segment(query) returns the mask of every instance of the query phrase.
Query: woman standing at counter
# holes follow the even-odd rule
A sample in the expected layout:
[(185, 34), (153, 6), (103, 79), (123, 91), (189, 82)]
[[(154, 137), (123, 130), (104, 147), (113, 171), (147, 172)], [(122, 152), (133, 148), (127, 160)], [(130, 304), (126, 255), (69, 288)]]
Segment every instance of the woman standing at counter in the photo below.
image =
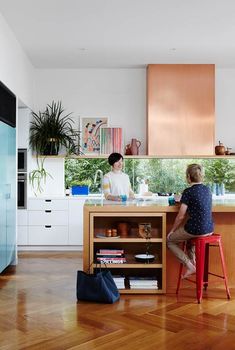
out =
[(129, 198), (134, 198), (134, 193), (131, 188), (130, 180), (128, 175), (122, 172), (123, 164), (123, 156), (119, 153), (112, 153), (108, 158), (108, 163), (112, 166), (112, 170), (108, 173), (104, 175), (103, 184), (103, 188), (105, 199), (110, 200), (116, 201), (120, 201), (125, 200)]
[[(185, 278), (196, 272), (195, 261), (195, 255), (194, 246), (190, 246), (190, 239), (197, 237), (207, 236), (213, 234), (212, 205), (212, 196), (208, 187), (202, 184), (203, 176), (203, 170), (201, 166), (197, 164), (192, 164), (187, 167), (186, 174), (186, 179), (190, 186), (190, 187), (184, 190), (180, 201), (181, 205), (179, 211), (172, 228), (167, 237), (167, 246), (186, 268), (186, 273), (181, 277)], [(178, 245), (184, 241), (188, 241), (187, 248), (188, 254), (185, 254)], [(185, 218), (187, 212), (189, 217), (184, 226), (180, 226)]]

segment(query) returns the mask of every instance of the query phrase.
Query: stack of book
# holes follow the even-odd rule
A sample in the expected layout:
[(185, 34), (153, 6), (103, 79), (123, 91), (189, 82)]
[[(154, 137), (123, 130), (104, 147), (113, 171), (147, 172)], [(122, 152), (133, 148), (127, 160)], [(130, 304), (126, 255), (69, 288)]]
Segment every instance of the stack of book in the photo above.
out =
[(156, 278), (155, 277), (151, 277), (147, 276), (149, 277), (129, 277), (130, 290), (131, 289), (158, 289), (158, 282)]
[(124, 250), (122, 249), (99, 249), (96, 253), (96, 258), (97, 262), (103, 262), (109, 264), (119, 264), (126, 263), (126, 259), (124, 255)]
[(119, 275), (115, 275), (114, 274), (113, 279), (118, 289), (125, 289), (125, 277)]

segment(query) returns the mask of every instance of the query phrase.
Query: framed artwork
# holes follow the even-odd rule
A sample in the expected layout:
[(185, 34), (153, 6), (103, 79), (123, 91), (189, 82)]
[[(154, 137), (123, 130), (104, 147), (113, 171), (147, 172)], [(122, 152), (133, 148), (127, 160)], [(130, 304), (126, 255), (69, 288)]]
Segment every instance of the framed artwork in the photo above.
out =
[(80, 120), (81, 142), (81, 149), (84, 154), (92, 155), (93, 154), (100, 154), (100, 132), (102, 128), (103, 127), (107, 127), (108, 125), (108, 117), (81, 117)]
[(123, 135), (122, 128), (118, 127), (103, 127), (101, 130), (100, 144), (100, 148), (101, 154), (107, 154), (107, 155), (113, 152), (115, 152), (122, 153), (123, 149)]

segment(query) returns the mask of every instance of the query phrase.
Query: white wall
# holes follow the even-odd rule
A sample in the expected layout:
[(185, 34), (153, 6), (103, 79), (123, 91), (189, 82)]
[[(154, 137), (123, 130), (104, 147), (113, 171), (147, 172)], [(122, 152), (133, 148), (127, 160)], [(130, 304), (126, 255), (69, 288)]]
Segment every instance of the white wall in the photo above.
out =
[(146, 127), (146, 69), (88, 69), (66, 70), (43, 70), (41, 69), (36, 71), (36, 83), (35, 106), (36, 110), (45, 108), (45, 105), (53, 100), (61, 100), (67, 112), (73, 112), (73, 116), (78, 123), (79, 116), (109, 116), (109, 126), (119, 126), (123, 127), (124, 135), (124, 144), (130, 143), (132, 137), (139, 139), (142, 143), (140, 151), (143, 155), (145, 151)]
[[(146, 130), (146, 73), (145, 69), (84, 69), (82, 70), (36, 70), (35, 111), (45, 108), (45, 105), (53, 100), (62, 100), (66, 112), (72, 112), (77, 125), (80, 116), (106, 115), (110, 117), (110, 125), (124, 127), (125, 143), (129, 142), (131, 138), (137, 138), (142, 141), (141, 153), (145, 154)], [(216, 119), (215, 138), (216, 142), (223, 141), (226, 146), (231, 146), (235, 152), (234, 123), (235, 77), (235, 70), (221, 69), (216, 69)], [(49, 177), (43, 195), (52, 194), (59, 195), (63, 194), (64, 179), (63, 178), (63, 163), (62, 159), (54, 159), (50, 160), (46, 160), (45, 167), (53, 177), (53, 182)], [(35, 168), (35, 160), (29, 156), (29, 171)], [(32, 189), (29, 189), (29, 195), (33, 195)]]
[(227, 147), (232, 147), (235, 153), (235, 69), (216, 69), (216, 86), (215, 93), (216, 107), (216, 127), (215, 135), (216, 145), (220, 140)]
[(34, 68), (28, 59), (2, 15), (0, 13), (0, 79), (22, 102), (31, 108), (33, 108), (34, 82)]

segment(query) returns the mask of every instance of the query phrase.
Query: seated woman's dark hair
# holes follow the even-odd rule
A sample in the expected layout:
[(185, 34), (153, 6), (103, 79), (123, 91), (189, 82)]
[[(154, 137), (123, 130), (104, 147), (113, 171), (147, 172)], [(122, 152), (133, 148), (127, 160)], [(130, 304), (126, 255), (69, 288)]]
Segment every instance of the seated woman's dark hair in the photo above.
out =
[(114, 166), (112, 165), (121, 159), (123, 159), (123, 156), (119, 153), (113, 152), (115, 153), (110, 154), (108, 158), (108, 163), (112, 166)]

